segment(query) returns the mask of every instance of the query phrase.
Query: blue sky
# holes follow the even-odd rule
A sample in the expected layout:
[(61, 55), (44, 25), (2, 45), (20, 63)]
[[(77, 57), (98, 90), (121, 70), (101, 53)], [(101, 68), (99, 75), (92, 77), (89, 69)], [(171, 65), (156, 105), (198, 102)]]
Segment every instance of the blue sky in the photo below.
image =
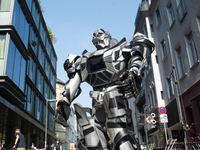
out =
[[(70, 53), (81, 56), (82, 52), (86, 49), (90, 52), (92, 52), (96, 50), (91, 41), (93, 32), (98, 29), (102, 28), (106, 30), (110, 33), (113, 38), (120, 40), (125, 36), (128, 42), (133, 35), (135, 27), (134, 22), (136, 17), (139, 4), (141, 0), (83, 0), (41, 0), (41, 5), (44, 11), (43, 14), (45, 20), (47, 24), (52, 30), (53, 34), (57, 37), (57, 41), (54, 45), (55, 50), (57, 55), (57, 77), (65, 82), (68, 80), (67, 74), (63, 68), (63, 64), (66, 59)], [(91, 107), (92, 100), (89, 96), (89, 92), (93, 89), (86, 83), (81, 84), (82, 91), (81, 95), (73, 103), (79, 103), (85, 107)]]

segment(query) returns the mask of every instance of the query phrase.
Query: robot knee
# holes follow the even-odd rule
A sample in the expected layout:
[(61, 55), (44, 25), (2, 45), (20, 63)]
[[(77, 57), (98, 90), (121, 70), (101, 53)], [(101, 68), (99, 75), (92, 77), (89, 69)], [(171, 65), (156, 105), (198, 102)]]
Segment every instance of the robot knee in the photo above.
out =
[(138, 142), (135, 138), (134, 136), (134, 132), (130, 131), (126, 129), (125, 129), (121, 131), (115, 136), (113, 144), (113, 149), (115, 150), (119, 149), (120, 146), (124, 144), (125, 146), (125, 144), (130, 146), (130, 150), (131, 149), (135, 150), (134, 149), (140, 150), (140, 147)]

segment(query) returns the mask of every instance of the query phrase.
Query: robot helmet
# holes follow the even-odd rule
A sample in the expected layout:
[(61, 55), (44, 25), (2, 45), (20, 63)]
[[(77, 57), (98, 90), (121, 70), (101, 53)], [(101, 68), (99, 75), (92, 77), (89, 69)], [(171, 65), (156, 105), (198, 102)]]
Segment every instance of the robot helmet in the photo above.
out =
[(102, 29), (100, 29), (96, 30), (93, 34), (92, 41), (94, 45), (97, 49), (97, 50), (104, 49), (104, 48), (109, 47), (110, 43), (111, 36), (110, 35), (108, 32)]

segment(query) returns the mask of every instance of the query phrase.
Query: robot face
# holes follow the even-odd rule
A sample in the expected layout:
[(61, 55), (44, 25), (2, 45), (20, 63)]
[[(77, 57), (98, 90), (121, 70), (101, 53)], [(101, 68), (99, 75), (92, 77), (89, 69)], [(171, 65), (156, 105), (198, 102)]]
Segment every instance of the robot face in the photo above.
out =
[(111, 36), (110, 35), (108, 32), (102, 29), (100, 29), (96, 30), (93, 34), (92, 41), (94, 45), (97, 49), (97, 50), (104, 49), (104, 48), (109, 47), (110, 43)]

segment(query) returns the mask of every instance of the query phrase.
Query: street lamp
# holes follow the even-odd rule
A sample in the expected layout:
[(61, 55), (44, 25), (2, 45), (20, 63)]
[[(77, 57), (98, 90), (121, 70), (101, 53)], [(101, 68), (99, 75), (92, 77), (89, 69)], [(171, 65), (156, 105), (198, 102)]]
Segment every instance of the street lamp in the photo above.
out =
[(47, 99), (46, 102), (46, 118), (45, 131), (45, 150), (47, 146), (47, 129), (48, 117), (47, 118), (48, 114), (47, 111), (48, 113), (47, 108), (48, 108), (47, 105), (48, 107), (48, 102), (56, 102), (56, 99)]

